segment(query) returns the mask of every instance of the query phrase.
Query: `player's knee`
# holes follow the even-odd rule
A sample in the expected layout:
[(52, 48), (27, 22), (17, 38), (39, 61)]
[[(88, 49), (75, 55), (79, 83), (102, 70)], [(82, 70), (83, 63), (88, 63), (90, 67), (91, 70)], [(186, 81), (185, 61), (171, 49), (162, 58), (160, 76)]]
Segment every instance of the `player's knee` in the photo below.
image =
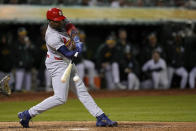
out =
[(132, 73), (129, 73), (128, 75), (128, 79), (134, 79), (135, 77), (136, 76)]
[(59, 96), (55, 96), (55, 98), (58, 102), (59, 105), (65, 104), (67, 100), (66, 98), (60, 97)]
[(117, 62), (113, 62), (112, 64), (112, 68), (118, 68), (119, 66)]
[(190, 72), (189, 77), (190, 79), (195, 77), (196, 75), (195, 76), (194, 72)]
[(87, 68), (94, 69), (95, 68), (95, 64), (93, 62), (89, 61), (87, 66), (89, 67)]
[(187, 78), (188, 77), (188, 73), (186, 72), (183, 73), (183, 78)]

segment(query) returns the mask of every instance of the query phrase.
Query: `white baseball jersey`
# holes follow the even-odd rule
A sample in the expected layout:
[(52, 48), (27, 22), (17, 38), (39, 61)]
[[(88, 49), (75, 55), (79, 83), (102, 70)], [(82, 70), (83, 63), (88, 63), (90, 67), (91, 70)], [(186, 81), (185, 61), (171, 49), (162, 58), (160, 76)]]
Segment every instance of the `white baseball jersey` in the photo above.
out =
[[(150, 82), (154, 82), (151, 84), (153, 84), (153, 88), (156, 89), (162, 89), (160, 88), (167, 89), (168, 87), (168, 81), (167, 74), (167, 70), (166, 70), (167, 68), (165, 60), (164, 60), (160, 58), (158, 61), (159, 62), (154, 63), (156, 62), (152, 59), (146, 62), (144, 65), (142, 69), (144, 71), (146, 71), (150, 69), (151, 70), (155, 69), (162, 68), (162, 70), (158, 72), (154, 71), (156, 72), (152, 72), (152, 81)], [(144, 86), (147, 87), (147, 85)]]
[(143, 67), (142, 69), (143, 71), (147, 71), (148, 69), (152, 69), (163, 68), (161, 69), (166, 70), (166, 64), (165, 59), (164, 61), (161, 57), (158, 62), (154, 63), (156, 62), (152, 59), (146, 62)]
[(64, 58), (64, 57), (61, 53), (57, 51), (60, 47), (64, 45), (70, 50), (72, 50), (74, 47), (73, 48), (74, 44), (72, 40), (71, 42), (71, 40), (67, 33), (65, 32), (67, 31), (59, 32), (53, 29), (49, 26), (48, 26), (45, 37), (47, 49), (48, 49), (48, 54), (49, 54), (56, 57), (60, 58)]

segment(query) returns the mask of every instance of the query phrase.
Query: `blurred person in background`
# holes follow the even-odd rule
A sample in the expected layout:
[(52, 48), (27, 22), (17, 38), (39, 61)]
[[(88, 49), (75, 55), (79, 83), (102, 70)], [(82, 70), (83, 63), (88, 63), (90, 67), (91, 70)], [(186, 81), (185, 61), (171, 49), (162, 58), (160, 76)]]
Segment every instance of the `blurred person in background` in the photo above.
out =
[(151, 59), (153, 51), (155, 50), (159, 51), (160, 54), (162, 58), (166, 58), (163, 56), (165, 56), (163, 47), (158, 43), (158, 41), (156, 33), (152, 33), (147, 37), (147, 41), (141, 50), (140, 60), (142, 65), (148, 60)]
[(80, 30), (79, 31), (79, 36), (80, 40), (83, 44), (83, 49), (81, 54), (76, 63), (75, 63), (78, 70), (79, 75), (81, 79), (84, 79), (85, 74), (85, 70), (87, 71), (88, 75), (89, 85), (88, 85), (90, 89), (97, 89), (97, 87), (95, 85), (94, 80), (96, 72), (95, 67), (95, 63), (89, 59), (87, 57), (87, 50), (86, 39), (86, 35), (84, 31)]
[(96, 0), (89, 0), (89, 4), (88, 2), (89, 6), (94, 6), (98, 5), (98, 1)]
[(143, 0), (127, 0), (126, 2), (128, 6), (135, 6), (140, 7), (144, 5), (144, 4)]
[(83, 0), (58, 0), (58, 5), (62, 5), (66, 6), (70, 5), (68, 6), (76, 5), (80, 6), (82, 1)]
[(185, 25), (184, 33), (185, 37), (184, 35), (184, 40), (186, 52), (185, 51), (186, 56), (185, 54), (186, 62), (185, 60), (186, 64), (186, 68), (190, 71), (189, 74), (189, 85), (191, 89), (194, 89), (195, 88), (196, 72), (196, 44), (195, 45), (196, 41), (196, 33), (194, 32), (195, 26), (195, 25), (192, 21), (188, 21), (186, 27)]
[[(126, 56), (127, 51), (131, 52), (134, 57), (138, 56), (139, 52), (139, 50), (137, 46), (137, 45), (134, 44), (128, 41), (127, 36), (127, 32), (126, 30), (122, 28), (123, 29), (119, 29), (118, 34), (117, 43), (116, 45), (118, 49), (119, 49), (121, 53), (118, 55), (122, 55), (119, 57), (124, 58), (125, 54)], [(123, 59), (122, 61), (124, 61)]]
[(14, 53), (16, 57), (15, 60), (15, 66), (16, 70), (15, 75), (16, 79), (15, 88), (16, 91), (21, 91), (22, 89), (23, 83), (24, 81), (24, 86), (27, 91), (29, 91), (31, 90), (32, 78), (31, 71), (33, 64), (33, 59), (34, 59), (32, 55), (33, 55), (33, 51), (34, 47), (31, 42), (27, 34), (27, 30), (23, 27), (19, 28), (18, 27), (17, 35), (17, 39), (15, 43), (15, 53)]
[(184, 7), (187, 0), (173, 0), (174, 2), (174, 6), (177, 7)]
[(192, 9), (196, 9), (196, 0), (188, 0), (187, 2), (186, 0), (185, 7)]
[(105, 0), (89, 0), (89, 6), (109, 6), (110, 5), (110, 1), (112, 0), (107, 1)]
[(14, 81), (14, 77), (12, 71), (14, 63), (13, 45), (11, 45), (12, 41), (12, 36), (9, 35), (9, 33), (5, 33), (7, 34), (2, 34), (2, 36), (0, 38), (0, 78), (1, 80), (4, 76), (9, 74), (10, 78), (9, 85), (12, 89), (13, 87)]
[(131, 42), (130, 44), (127, 40), (127, 31), (124, 29), (120, 29), (118, 32), (117, 45), (116, 43), (117, 48), (121, 51), (120, 55), (123, 55), (120, 57), (124, 57), (125, 54), (128, 49), (130, 52), (131, 48)]
[[(148, 7), (152, 7), (156, 5), (156, 1), (158, 0), (142, 0), (143, 1), (143, 5)], [(139, 1), (141, 0), (139, 0), (137, 0)]]
[(142, 82), (141, 84), (141, 88), (144, 89), (152, 88), (155, 89), (168, 89), (168, 85), (167, 70), (167, 66), (165, 60), (160, 57), (160, 55), (159, 51), (155, 50), (154, 50), (152, 54), (152, 59), (149, 60), (143, 65), (142, 70), (144, 72), (149, 76), (149, 79)]
[(180, 88), (180, 89), (184, 89), (186, 86), (188, 78), (188, 73), (185, 67), (185, 49), (183, 43), (182, 32), (180, 31), (176, 33), (173, 33), (174, 38), (173, 43), (169, 44), (167, 49), (168, 59), (168, 72), (169, 86), (170, 88), (172, 81), (174, 73), (175, 74), (181, 77)]
[(120, 78), (119, 65), (118, 60), (119, 62), (120, 57), (119, 53), (121, 53), (118, 49), (116, 45), (116, 40), (114, 35), (110, 35), (106, 40), (104, 44), (100, 45), (96, 54), (96, 60), (98, 68), (101, 74), (103, 74), (105, 78), (106, 82), (106, 86), (108, 90), (121, 89), (125, 89), (126, 87), (120, 83)]
[(118, 8), (122, 7), (126, 7), (127, 6), (126, 1), (127, 0), (113, 0), (111, 3), (111, 7)]
[(125, 76), (127, 78), (127, 82), (128, 90), (139, 90), (140, 86), (140, 82), (137, 76), (138, 76), (139, 72), (139, 65), (138, 63), (130, 51), (128, 51), (125, 53), (124, 60), (123, 58), (124, 62), (121, 66), (122, 69), (124, 69), (124, 71), (122, 71), (124, 77)]
[(38, 0), (40, 1), (36, 0), (26, 0), (27, 4), (31, 4), (44, 5), (57, 5), (58, 4), (58, 0)]
[(139, 88), (139, 80), (136, 75), (137, 74), (138, 76), (139, 72), (139, 65), (135, 59), (134, 60), (134, 55), (137, 55), (137, 49), (132, 45), (134, 44), (129, 43), (127, 39), (127, 31), (124, 29), (119, 29), (118, 34), (117, 43), (116, 45), (120, 53), (119, 52), (119, 57), (120, 59), (118, 61), (120, 69), (120, 77), (123, 82), (123, 80), (127, 81), (128, 89), (131, 90), (138, 90)]

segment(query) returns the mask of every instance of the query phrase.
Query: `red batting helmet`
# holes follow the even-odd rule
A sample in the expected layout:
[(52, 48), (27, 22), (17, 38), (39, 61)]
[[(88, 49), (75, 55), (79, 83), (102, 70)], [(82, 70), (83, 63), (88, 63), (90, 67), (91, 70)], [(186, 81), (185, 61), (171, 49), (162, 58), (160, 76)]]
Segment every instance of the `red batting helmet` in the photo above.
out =
[(47, 19), (49, 20), (56, 21), (60, 21), (65, 19), (67, 17), (63, 16), (63, 15), (62, 11), (58, 8), (52, 8), (48, 10), (47, 13)]

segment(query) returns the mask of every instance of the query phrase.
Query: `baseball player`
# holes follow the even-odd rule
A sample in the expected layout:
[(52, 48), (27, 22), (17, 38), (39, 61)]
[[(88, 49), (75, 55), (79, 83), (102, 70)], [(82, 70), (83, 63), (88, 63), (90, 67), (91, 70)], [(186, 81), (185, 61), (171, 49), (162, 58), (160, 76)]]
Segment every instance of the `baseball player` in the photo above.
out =
[(16, 41), (15, 54), (16, 58), (15, 63), (16, 70), (15, 75), (16, 79), (15, 90), (20, 92), (22, 88), (23, 80), (25, 84), (25, 89), (30, 92), (32, 84), (31, 86), (32, 77), (31, 70), (33, 66), (34, 61), (33, 56), (32, 54), (35, 48), (28, 36), (27, 31), (24, 27), (20, 27), (22, 28), (19, 28), (17, 33), (18, 37), (18, 39)]
[(47, 18), (49, 23), (48, 26), (45, 37), (48, 51), (47, 54), (47, 58), (45, 63), (48, 71), (52, 78), (52, 82), (54, 93), (54, 95), (46, 99), (40, 103), (27, 110), (18, 113), (18, 117), (20, 120), (20, 124), (25, 128), (29, 128), (29, 120), (39, 114), (52, 108), (65, 103), (67, 100), (69, 86), (90, 113), (92, 115), (97, 118), (96, 126), (117, 126), (117, 122), (111, 121), (97, 105), (89, 94), (82, 80), (80, 79), (74, 83), (73, 78), (74, 76), (79, 75), (74, 64), (71, 72), (68, 82), (62, 83), (61, 78), (71, 59), (76, 52), (82, 53), (82, 45), (76, 35), (76, 29), (74, 25), (70, 23), (67, 19), (63, 14), (61, 10), (57, 8), (52, 8), (47, 11)]
[(174, 39), (172, 43), (173, 44), (168, 45), (168, 49), (167, 51), (169, 55), (168, 58), (168, 75), (169, 83), (169, 87), (171, 87), (173, 76), (175, 74), (181, 77), (180, 85), (180, 89), (185, 89), (187, 84), (188, 78), (188, 72), (186, 68), (185, 67), (185, 59), (186, 61), (185, 55), (186, 49), (183, 44), (183, 38), (181, 33), (180, 31), (176, 33), (174, 33)]
[(139, 73), (139, 65), (137, 61), (136, 61), (132, 55), (132, 52), (127, 52), (124, 57), (124, 61), (125, 60), (122, 66), (124, 70), (123, 75), (124, 75), (128, 78), (127, 79), (128, 90), (139, 90), (140, 84), (140, 82), (137, 76)]
[(151, 33), (147, 38), (147, 42), (143, 43), (145, 44), (142, 48), (141, 54), (140, 56), (142, 66), (146, 61), (149, 61), (147, 60), (151, 59), (152, 54), (154, 50), (155, 50), (159, 51), (162, 58), (166, 57), (165, 56), (164, 49), (160, 44), (158, 40), (157, 35), (156, 33)]
[(119, 64), (118, 62), (121, 57), (120, 57), (118, 48), (116, 47), (116, 43), (115, 36), (111, 35), (110, 35), (102, 45), (100, 45), (96, 54), (96, 60), (99, 70), (100, 68), (100, 73), (103, 73), (106, 80), (106, 86), (108, 90), (123, 89), (127, 89), (125, 88), (127, 87), (120, 83), (120, 77)]
[(160, 57), (160, 53), (159, 52), (155, 50), (152, 55), (152, 59), (149, 60), (143, 65), (142, 70), (144, 72), (146, 72), (150, 74), (151, 78), (151, 80), (147, 80), (143, 82), (142, 83), (142, 88), (153, 87), (155, 89), (161, 89), (162, 86), (162, 89), (167, 89), (168, 87), (167, 70), (167, 68), (165, 60)]

